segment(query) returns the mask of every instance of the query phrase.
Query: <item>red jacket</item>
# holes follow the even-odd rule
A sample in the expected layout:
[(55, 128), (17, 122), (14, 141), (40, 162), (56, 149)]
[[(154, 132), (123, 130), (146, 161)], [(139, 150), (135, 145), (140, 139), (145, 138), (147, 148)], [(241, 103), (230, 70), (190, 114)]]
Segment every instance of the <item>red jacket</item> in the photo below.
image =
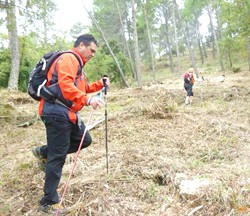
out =
[[(87, 105), (87, 100), (88, 98), (87, 93), (90, 93), (98, 91), (102, 89), (103, 85), (102, 81), (98, 81), (90, 84), (88, 84), (87, 79), (83, 70), (80, 75), (76, 75), (79, 70), (80, 64), (77, 58), (73, 54), (69, 53), (65, 53), (58, 58), (52, 65), (48, 73), (48, 81), (46, 85), (50, 90), (59, 100), (64, 102), (70, 109), (67, 108), (59, 104), (46, 101), (42, 98), (39, 105), (39, 112), (40, 116), (57, 116), (65, 118), (75, 123), (77, 118), (76, 113), (82, 109), (82, 107)], [(79, 55), (84, 65), (86, 62), (83, 56), (74, 48), (71, 50)]]
[(194, 81), (194, 76), (189, 74), (188, 72), (184, 74), (184, 82), (188, 84), (194, 84), (195, 80)]

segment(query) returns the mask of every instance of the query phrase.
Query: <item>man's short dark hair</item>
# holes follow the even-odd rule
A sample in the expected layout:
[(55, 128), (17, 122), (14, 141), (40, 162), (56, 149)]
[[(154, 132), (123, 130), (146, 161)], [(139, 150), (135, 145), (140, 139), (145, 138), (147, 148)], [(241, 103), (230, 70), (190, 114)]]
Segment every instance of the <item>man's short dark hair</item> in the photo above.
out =
[(74, 45), (74, 47), (77, 47), (82, 41), (86, 46), (90, 45), (91, 42), (93, 42), (97, 45), (95, 46), (98, 46), (98, 44), (96, 40), (93, 36), (94, 35), (88, 34), (84, 34), (80, 36), (79, 36), (75, 42)]

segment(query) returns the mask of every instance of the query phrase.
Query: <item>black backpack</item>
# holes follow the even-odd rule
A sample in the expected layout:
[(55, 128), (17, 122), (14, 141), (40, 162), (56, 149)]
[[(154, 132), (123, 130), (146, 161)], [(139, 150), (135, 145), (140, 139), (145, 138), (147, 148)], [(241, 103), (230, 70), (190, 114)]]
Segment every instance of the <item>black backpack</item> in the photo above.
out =
[(34, 68), (31, 72), (29, 76), (29, 78), (27, 90), (28, 94), (34, 99), (38, 101), (40, 101), (42, 97), (46, 100), (51, 101), (55, 101), (56, 98), (55, 98), (49, 90), (49, 88), (45, 86), (47, 82), (47, 74), (51, 66), (56, 59), (61, 55), (65, 53), (71, 53), (75, 55), (78, 60), (80, 64), (77, 74), (78, 75), (81, 73), (83, 65), (82, 66), (82, 61), (78, 55), (72, 51), (68, 50), (69, 51), (55, 51), (47, 53), (39, 60)]

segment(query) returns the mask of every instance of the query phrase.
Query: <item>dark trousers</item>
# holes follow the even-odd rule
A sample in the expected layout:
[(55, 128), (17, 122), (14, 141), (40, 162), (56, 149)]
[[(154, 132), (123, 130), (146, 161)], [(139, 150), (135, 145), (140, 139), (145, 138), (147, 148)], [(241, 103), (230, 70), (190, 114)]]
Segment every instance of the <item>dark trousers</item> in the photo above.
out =
[(184, 87), (187, 93), (187, 96), (194, 96), (192, 88), (193, 88), (193, 84), (189, 83), (184, 83)]
[[(47, 157), (46, 170), (44, 189), (44, 197), (40, 200), (40, 204), (54, 204), (59, 202), (59, 197), (57, 192), (57, 188), (59, 184), (61, 177), (62, 173), (62, 169), (66, 159), (67, 154), (77, 152), (85, 129), (85, 124), (81, 121), (81, 125), (80, 129), (78, 124), (74, 124), (71, 122), (59, 117), (41, 117), (46, 127), (47, 145), (41, 147), (41, 154)], [(87, 131), (81, 148), (85, 148), (91, 144), (92, 140), (89, 132)]]

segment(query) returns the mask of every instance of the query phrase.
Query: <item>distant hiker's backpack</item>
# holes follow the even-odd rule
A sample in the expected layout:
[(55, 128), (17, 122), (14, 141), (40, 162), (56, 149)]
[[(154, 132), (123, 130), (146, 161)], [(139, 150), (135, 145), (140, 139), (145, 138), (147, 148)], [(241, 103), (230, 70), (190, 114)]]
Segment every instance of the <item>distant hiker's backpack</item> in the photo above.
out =
[(51, 66), (56, 59), (61, 55), (65, 53), (71, 53), (75, 55), (78, 60), (80, 64), (79, 71), (77, 72), (78, 76), (81, 71), (83, 65), (81, 60), (77, 54), (72, 51), (68, 50), (69, 51), (58, 51), (50, 52), (46, 54), (39, 60), (34, 68), (31, 72), (29, 76), (28, 86), (27, 91), (30, 96), (34, 99), (38, 101), (40, 101), (42, 97), (43, 98), (47, 100), (52, 100), (56, 99), (54, 97), (49, 90), (49, 88), (45, 86), (47, 82), (47, 74)]

